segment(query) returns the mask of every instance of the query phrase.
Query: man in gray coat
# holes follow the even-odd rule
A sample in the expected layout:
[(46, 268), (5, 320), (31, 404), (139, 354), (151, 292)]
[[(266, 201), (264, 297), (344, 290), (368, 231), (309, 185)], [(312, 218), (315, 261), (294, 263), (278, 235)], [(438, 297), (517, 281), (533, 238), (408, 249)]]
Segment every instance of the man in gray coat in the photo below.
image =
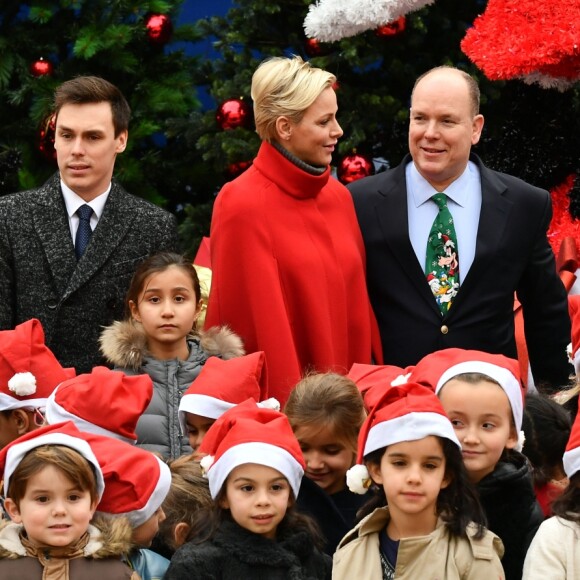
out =
[(102, 362), (97, 339), (103, 327), (122, 317), (125, 294), (136, 265), (149, 254), (162, 250), (175, 250), (177, 246), (176, 220), (172, 214), (142, 199), (129, 194), (112, 178), (116, 155), (124, 150), (127, 144), (130, 107), (118, 88), (101, 78), (86, 76), (64, 82), (55, 92), (56, 133), (55, 146), (59, 171), (40, 188), (0, 197), (0, 329), (10, 329), (29, 318), (38, 318), (43, 325), (47, 343), (63, 366), (76, 368), (78, 373), (88, 372)]

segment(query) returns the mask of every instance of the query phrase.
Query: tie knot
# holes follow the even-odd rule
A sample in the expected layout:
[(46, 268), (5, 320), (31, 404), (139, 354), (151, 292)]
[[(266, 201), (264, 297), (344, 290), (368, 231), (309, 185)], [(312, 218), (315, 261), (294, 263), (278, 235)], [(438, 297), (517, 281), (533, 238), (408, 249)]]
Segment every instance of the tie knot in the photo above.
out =
[(439, 209), (443, 209), (447, 207), (447, 195), (444, 193), (435, 193), (431, 198), (437, 205)]
[(80, 220), (90, 220), (91, 217), (93, 213), (93, 210), (89, 205), (85, 204), (79, 207), (76, 212), (79, 217)]

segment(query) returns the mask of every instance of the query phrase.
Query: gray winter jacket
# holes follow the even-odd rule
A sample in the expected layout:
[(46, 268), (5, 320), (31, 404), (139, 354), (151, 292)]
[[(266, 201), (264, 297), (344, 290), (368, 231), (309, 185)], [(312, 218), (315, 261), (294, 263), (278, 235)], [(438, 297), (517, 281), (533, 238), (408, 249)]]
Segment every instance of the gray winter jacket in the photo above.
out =
[(190, 351), (188, 359), (184, 361), (176, 359), (160, 361), (148, 354), (145, 335), (139, 323), (124, 321), (114, 323), (103, 331), (100, 339), (102, 354), (119, 370), (129, 375), (147, 373), (153, 380), (153, 395), (149, 405), (137, 424), (137, 445), (148, 450), (160, 453), (163, 457), (172, 459), (192, 452), (186, 437), (181, 435), (178, 416), (179, 403), (183, 394), (197, 376), (208, 358), (213, 355), (226, 359), (244, 355), (242, 340), (226, 327), (215, 327), (196, 335), (192, 335), (188, 340)]

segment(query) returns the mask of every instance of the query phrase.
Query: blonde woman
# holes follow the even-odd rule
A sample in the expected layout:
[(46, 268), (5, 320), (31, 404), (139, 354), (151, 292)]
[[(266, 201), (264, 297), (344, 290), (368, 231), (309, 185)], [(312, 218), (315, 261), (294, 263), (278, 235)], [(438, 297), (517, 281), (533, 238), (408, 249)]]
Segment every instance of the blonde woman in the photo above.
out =
[(240, 176), (223, 187), (216, 200), (211, 227), (211, 256), (213, 276), (205, 325), (227, 324), (243, 339), (247, 352), (262, 350), (266, 353), (267, 371), (263, 377), (269, 388), (269, 394), (284, 404), (292, 387), (307, 370), (346, 372), (354, 362), (369, 363), (372, 358), (381, 361), (380, 343), (366, 288), (364, 249), (350, 193), (329, 174), (332, 155), (343, 132), (337, 120), (337, 99), (333, 88), (336, 76), (312, 66), (298, 57), (288, 58), (276, 57), (264, 61), (253, 74), (252, 83), (255, 122), (262, 144), (252, 166)]

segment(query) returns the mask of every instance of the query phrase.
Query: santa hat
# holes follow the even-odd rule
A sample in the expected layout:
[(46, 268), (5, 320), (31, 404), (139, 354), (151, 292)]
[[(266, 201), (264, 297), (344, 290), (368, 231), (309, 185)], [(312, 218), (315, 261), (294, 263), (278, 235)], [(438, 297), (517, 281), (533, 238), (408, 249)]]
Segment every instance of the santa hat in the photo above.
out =
[(262, 370), (265, 363), (265, 355), (262, 350), (248, 355), (225, 360), (215, 357), (209, 357), (199, 374), (186, 391), (180, 401), (178, 414), (182, 434), (187, 433), (186, 412), (216, 420), (224, 413), (236, 405), (250, 398), (260, 402), (259, 406), (280, 410), (280, 403), (274, 398), (261, 401), (268, 395), (262, 391), (259, 382)]
[(574, 366), (577, 377), (580, 376), (580, 295), (568, 295), (568, 301), (569, 313), (571, 321), (571, 342), (568, 348), (568, 353), (570, 361)]
[(83, 433), (83, 437), (88, 441), (101, 466), (105, 484), (105, 491), (97, 507), (97, 511), (106, 515), (121, 516), (127, 517), (132, 527), (136, 528), (151, 518), (164, 501), (169, 491), (171, 483), (171, 474), (168, 465), (151, 452), (116, 439), (92, 433)]
[(89, 373), (80, 375), (61, 384), (49, 397), (46, 404), (46, 419), (50, 423), (72, 420), (80, 430), (116, 438), (129, 443), (135, 443), (137, 439), (135, 431), (137, 421), (149, 404), (153, 391), (152, 379), (146, 374), (128, 376), (119, 371), (113, 371), (105, 367), (96, 367)]
[(280, 472), (288, 481), (295, 497), (297, 497), (305, 467), (302, 452), (286, 416), (272, 409), (257, 407), (254, 401), (248, 400), (227, 411), (211, 426), (201, 444), (199, 453), (207, 455), (200, 462), (204, 475), (208, 478), (211, 497), (215, 499), (231, 471), (242, 464), (253, 463), (270, 467)]
[(396, 386), (407, 382), (413, 367), (404, 368), (393, 365), (377, 365), (354, 363), (350, 369), (347, 375), (357, 386), (363, 397), (365, 407), (367, 411), (371, 410), (382, 396), (382, 394), (392, 386)]
[(521, 451), (524, 440), (523, 430), (521, 431), (525, 391), (520, 378), (520, 370), (518, 361), (499, 354), (492, 354), (479, 351), (454, 348), (437, 351), (426, 356), (416, 365), (412, 372), (409, 380), (431, 387), (437, 395), (446, 383), (458, 375), (466, 373), (479, 373), (487, 376), (499, 384), (508, 397), (516, 430), (519, 434), (517, 450)]
[(357, 464), (347, 471), (347, 484), (352, 493), (365, 494), (372, 481), (363, 460), (368, 454), (391, 445), (405, 441), (414, 441), (430, 436), (437, 436), (449, 439), (459, 447), (461, 447), (451, 423), (439, 401), (431, 389), (414, 383), (408, 383), (392, 387), (384, 392), (367, 417), (359, 434), (358, 443)]
[(99, 499), (103, 494), (104, 488), (104, 481), (103, 474), (98, 461), (92, 449), (81, 433), (71, 421), (52, 425), (47, 425), (28, 433), (6, 445), (0, 452), (0, 478), (4, 477), (4, 496), (7, 496), (11, 477), (21, 461), (28, 452), (43, 445), (60, 445), (72, 448), (82, 455), (91, 465), (94, 471), (97, 483), (97, 491)]
[(6, 411), (26, 407), (32, 407), (37, 408), (45, 406), (47, 398), (57, 385), (66, 380), (75, 376), (75, 369), (62, 367), (52, 352), (45, 344), (44, 332), (39, 320), (31, 319), (10, 330), (0, 331), (0, 411)]

